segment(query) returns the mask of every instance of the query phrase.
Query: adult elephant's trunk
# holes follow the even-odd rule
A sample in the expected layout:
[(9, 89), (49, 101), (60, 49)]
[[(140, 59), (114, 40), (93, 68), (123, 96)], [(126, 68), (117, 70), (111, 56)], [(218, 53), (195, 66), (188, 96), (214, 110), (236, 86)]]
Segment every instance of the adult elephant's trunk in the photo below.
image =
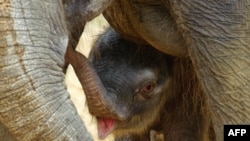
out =
[(107, 96), (107, 92), (100, 79), (93, 67), (92, 65), (86, 57), (80, 53), (76, 51), (71, 47), (68, 47), (66, 55), (66, 58), (73, 67), (76, 74), (82, 86), (85, 93), (89, 110), (89, 111), (92, 115), (110, 118), (118, 118), (116, 114), (112, 112), (112, 108), (108, 106), (108, 101), (105, 97), (106, 94)]
[[(68, 35), (64, 15), (63, 8), (61, 0), (46, 1), (36, 0), (10, 0), (8, 1), (0, 2), (0, 125), (9, 132), (14, 139), (27, 141), (30, 140), (65, 140), (69, 141), (84, 140), (91, 140), (89, 135), (69, 98), (64, 81), (64, 73), (61, 71), (64, 64), (64, 55), (66, 51), (66, 47), (68, 42)], [(4, 140), (0, 136), (0, 140)]]
[(217, 139), (219, 141), (223, 140), (223, 124), (250, 124), (250, 67), (250, 36), (249, 32), (250, 18), (250, 12), (249, 1), (245, 0), (221, 1), (192, 0), (174, 1), (170, 0), (171, 2), (172, 12), (176, 20), (178, 25), (182, 30), (183, 34), (189, 43), (189, 51), (194, 65), (200, 81), (205, 91), (210, 96), (210, 103), (212, 106), (214, 127), (216, 131)]

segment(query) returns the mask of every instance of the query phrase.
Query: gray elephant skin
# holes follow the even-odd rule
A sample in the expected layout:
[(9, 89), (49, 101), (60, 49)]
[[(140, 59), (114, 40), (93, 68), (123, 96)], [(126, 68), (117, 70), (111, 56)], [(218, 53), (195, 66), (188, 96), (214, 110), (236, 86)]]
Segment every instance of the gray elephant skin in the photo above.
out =
[[(161, 0), (157, 1), (151, 0), (137, 0), (131, 1), (125, 0), (115, 1), (111, 2), (108, 0), (105, 2), (110, 5), (103, 11), (104, 16), (113, 28), (127, 40), (139, 44), (149, 44), (155, 48), (165, 53), (181, 58), (187, 58), (191, 59), (194, 68), (194, 72), (197, 76), (201, 88), (208, 98), (209, 107), (211, 108), (213, 125), (216, 135), (216, 140), (220, 141), (223, 140), (223, 128), (225, 124), (250, 124), (250, 112), (249, 108), (250, 96), (250, 86), (249, 82), (250, 76), (250, 53), (249, 19), (249, 0), (218, 1), (214, 0), (210, 1), (200, 0), (181, 0), (177, 1), (171, 0)], [(98, 106), (89, 104), (90, 112), (97, 117), (109, 114), (110, 118), (116, 118), (116, 115), (110, 111), (108, 107)], [(102, 85), (99, 92), (105, 92)], [(95, 99), (100, 99), (95, 94)], [(75, 18), (69, 21), (77, 21)], [(76, 35), (73, 31), (71, 35)], [(98, 84), (100, 84), (100, 80), (97, 80)], [(71, 12), (66, 12), (70, 15)], [(100, 110), (98, 113), (96, 109)]]
[[(178, 57), (190, 57), (202, 89), (207, 96), (211, 108), (213, 124), (218, 141), (223, 140), (223, 124), (250, 124), (250, 110), (249, 106), (250, 98), (250, 55), (249, 12), (249, 0), (218, 1), (214, 0), (209, 1), (203, 0), (136, 0), (132, 1), (124, 0), (117, 1), (107, 0), (65, 0), (61, 1), (57, 0), (50, 1), (28, 0), (23, 1), (17, 0), (7, 0), (0, 3), (0, 106), (0, 123), (3, 130), (14, 140), (81, 140), (88, 135), (82, 122), (70, 100), (64, 82), (64, 74), (62, 70), (65, 63), (64, 57), (67, 45), (74, 46), (84, 28), (84, 24), (99, 14), (105, 9), (104, 14), (111, 26), (125, 38), (139, 44), (148, 44), (165, 53)], [(89, 105), (90, 111), (99, 107)], [(103, 111), (107, 113), (109, 109), (102, 107)]]
[(58, 0), (49, 1), (31, 0), (24, 1), (16, 0), (0, 1), (0, 79), (0, 138), (1, 141), (16, 140), (24, 141), (45, 140), (62, 140), (73, 141), (92, 140), (70, 99), (64, 83), (64, 74), (62, 70), (64, 63), (64, 56), (68, 42), (68, 31), (66, 25), (62, 1)]

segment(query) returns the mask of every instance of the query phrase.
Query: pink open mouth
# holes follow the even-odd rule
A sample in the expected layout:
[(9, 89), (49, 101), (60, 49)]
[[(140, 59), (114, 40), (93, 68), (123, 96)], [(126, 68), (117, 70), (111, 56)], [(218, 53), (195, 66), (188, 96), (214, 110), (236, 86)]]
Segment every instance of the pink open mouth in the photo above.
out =
[(98, 135), (99, 139), (103, 139), (105, 138), (116, 128), (117, 124), (117, 120), (108, 118), (97, 118), (98, 130)]

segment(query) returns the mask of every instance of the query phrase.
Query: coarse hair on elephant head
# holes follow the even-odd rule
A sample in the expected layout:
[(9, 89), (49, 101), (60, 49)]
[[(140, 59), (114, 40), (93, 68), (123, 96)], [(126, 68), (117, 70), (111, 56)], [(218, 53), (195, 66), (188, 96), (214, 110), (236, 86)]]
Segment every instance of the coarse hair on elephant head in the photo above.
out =
[[(98, 110), (103, 108), (90, 109), (90, 111), (97, 119), (99, 136), (101, 139), (105, 138), (108, 134), (113, 133), (117, 141), (126, 139), (135, 140), (150, 140), (150, 131), (153, 130), (164, 134), (165, 140), (183, 141), (183, 139), (200, 141), (203, 140), (214, 140), (213, 131), (213, 127), (210, 130), (211, 122), (209, 109), (207, 103), (207, 99), (202, 90), (195, 73), (191, 62), (189, 58), (178, 58), (167, 55), (153, 48), (149, 45), (142, 45), (133, 43), (121, 37), (117, 32), (111, 28), (101, 35), (92, 49), (89, 58), (91, 63), (106, 91), (97, 95), (98, 101), (93, 101), (90, 97), (88, 101), (89, 106), (96, 105), (108, 108), (110, 113), (103, 114)], [(210, 139), (209, 135), (213, 136)]]

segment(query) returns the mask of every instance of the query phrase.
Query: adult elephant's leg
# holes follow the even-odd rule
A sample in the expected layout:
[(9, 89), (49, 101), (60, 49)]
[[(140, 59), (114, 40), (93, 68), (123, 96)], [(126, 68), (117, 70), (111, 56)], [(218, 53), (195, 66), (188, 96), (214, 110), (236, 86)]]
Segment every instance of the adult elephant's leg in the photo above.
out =
[(64, 64), (64, 55), (66, 51), (66, 47), (68, 42), (68, 35), (61, 0), (46, 1), (36, 0), (8, 0), (0, 3), (0, 122), (16, 140), (31, 140), (91, 140), (89, 135), (86, 130), (72, 103), (69, 98), (64, 81), (64, 73), (61, 71)]
[(5, 128), (4, 125), (0, 123), (0, 139), (4, 141), (15, 141), (17, 140), (13, 137), (12, 136), (9, 132), (7, 128), (6, 130), (6, 126)]
[(204, 0), (180, 0), (178, 1), (170, 0), (172, 11), (177, 23), (189, 45), (189, 51), (194, 65), (198, 74), (199, 79), (205, 91), (209, 96), (210, 104), (212, 105), (214, 128), (215, 126), (217, 140), (219, 141), (223, 140), (223, 124), (250, 124), (250, 41), (250, 35), (249, 31), (250, 19), (250, 9), (248, 0), (219, 1), (213, 0), (208, 1)]

